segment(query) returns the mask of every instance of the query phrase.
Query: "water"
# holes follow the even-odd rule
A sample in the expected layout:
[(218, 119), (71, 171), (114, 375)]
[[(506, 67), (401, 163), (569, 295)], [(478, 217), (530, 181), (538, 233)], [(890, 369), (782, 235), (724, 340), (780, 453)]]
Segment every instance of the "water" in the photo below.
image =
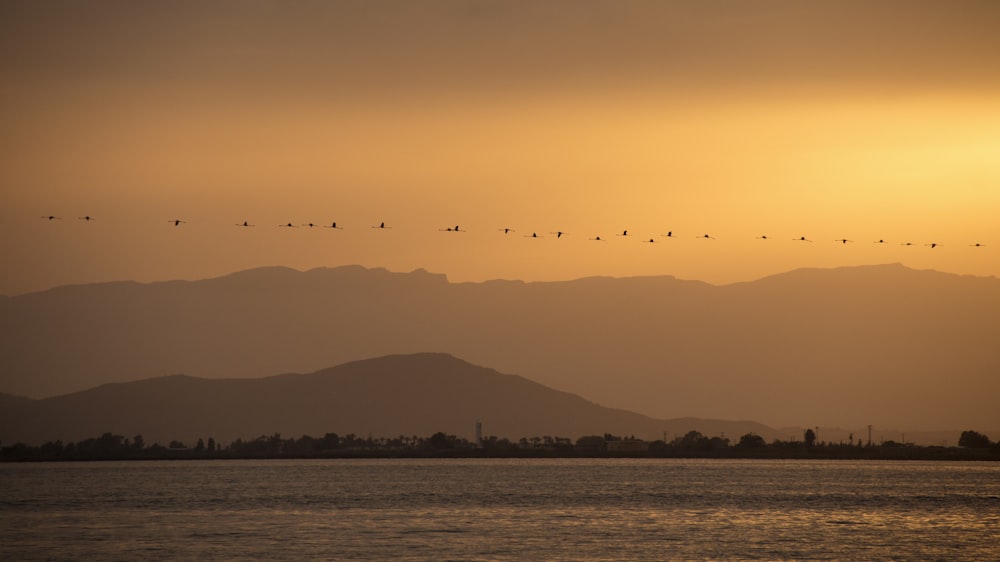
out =
[(548, 459), (544, 460), (377, 460), (178, 461), (15, 464), (0, 465), (0, 560), (252, 559), (437, 560), (545, 560), (776, 559), (1000, 559), (1000, 463), (638, 459), (634, 460)]

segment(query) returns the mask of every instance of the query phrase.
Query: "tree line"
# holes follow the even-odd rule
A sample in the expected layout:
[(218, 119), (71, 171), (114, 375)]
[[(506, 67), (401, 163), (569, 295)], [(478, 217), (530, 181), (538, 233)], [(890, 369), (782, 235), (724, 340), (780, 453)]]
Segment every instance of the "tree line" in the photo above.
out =
[(352, 434), (327, 433), (321, 437), (284, 438), (278, 433), (246, 440), (239, 439), (223, 444), (210, 437), (190, 443), (174, 440), (165, 445), (158, 443), (148, 444), (141, 434), (130, 438), (110, 433), (76, 442), (48, 441), (39, 446), (31, 446), (21, 443), (0, 447), (0, 461), (147, 459), (203, 459), (396, 457), (685, 457), (754, 458), (833, 458), (1000, 459), (1000, 442), (992, 442), (986, 435), (970, 430), (962, 432), (957, 447), (924, 446), (888, 441), (875, 445), (858, 441), (832, 443), (817, 441), (811, 429), (805, 431), (802, 440), (774, 440), (769, 443), (756, 433), (743, 434), (735, 443), (723, 436), (706, 436), (695, 430), (669, 440), (650, 441), (610, 434), (584, 436), (574, 440), (565, 437), (543, 436), (523, 437), (515, 441), (494, 436), (484, 437), (480, 442), (440, 432), (428, 436), (362, 437)]

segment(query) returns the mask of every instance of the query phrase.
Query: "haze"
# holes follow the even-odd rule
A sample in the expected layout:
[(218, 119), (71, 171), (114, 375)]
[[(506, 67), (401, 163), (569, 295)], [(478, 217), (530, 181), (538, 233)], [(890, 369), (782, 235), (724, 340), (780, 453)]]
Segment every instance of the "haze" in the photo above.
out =
[[(1000, 359), (993, 344), (1000, 333), (1000, 280), (888, 266), (800, 270), (751, 282), (720, 287), (668, 277), (592, 278), (566, 282), (534, 283), (511, 282), (451, 283), (444, 276), (423, 271), (399, 273), (353, 266), (299, 272), (285, 268), (263, 268), (197, 282), (91, 284), (0, 300), (0, 392), (43, 398), (114, 383), (178, 373), (202, 377), (261, 377), (290, 372), (306, 373), (351, 361), (392, 354), (440, 351), (612, 407), (663, 419), (690, 417), (756, 421), (772, 426), (875, 427), (917, 430), (1000, 427), (1000, 414), (993, 404), (1000, 390)], [(454, 385), (442, 384), (436, 390), (460, 405), (495, 406), (495, 396), (485, 388), (468, 396), (455, 395)], [(397, 365), (387, 376), (407, 378), (417, 372)], [(374, 401), (376, 396), (366, 391), (353, 394)]]
[[(717, 283), (747, 280), (799, 267), (893, 263), (965, 274), (998, 275), (1000, 148), (1000, 5), (994, 2), (448, 2), (7, 2), (0, 4), (0, 264), (0, 294), (13, 295), (68, 283), (210, 277), (261, 265), (286, 265), (300, 269), (348, 264), (446, 272), (453, 281), (505, 279), (550, 280), (595, 275), (669, 274)], [(333, 221), (345, 230), (279, 229), (277, 224)], [(469, 232), (456, 237), (437, 230), (457, 224)], [(383, 233), (368, 228), (383, 221), (394, 228)], [(637, 237), (623, 241), (613, 235), (627, 229)], [(533, 231), (548, 237), (541, 241), (522, 238)], [(800, 235), (816, 241), (810, 245), (792, 243)]]

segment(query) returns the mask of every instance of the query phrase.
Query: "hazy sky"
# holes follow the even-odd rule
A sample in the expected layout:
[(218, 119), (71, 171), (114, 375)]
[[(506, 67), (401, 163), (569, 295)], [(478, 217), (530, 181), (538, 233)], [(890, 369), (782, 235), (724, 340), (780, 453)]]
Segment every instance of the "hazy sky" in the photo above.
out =
[[(1000, 275), (1000, 3), (992, 1), (545, 1), (60, 2), (3, 0), (0, 14), (0, 294), (17, 294), (62, 284), (123, 279), (152, 280), (208, 277), (266, 264), (305, 268), (356, 263), (404, 271), (422, 267), (459, 281), (497, 278), (566, 279), (589, 275), (669, 274), (718, 283), (746, 280), (799, 267), (901, 262), (909, 266), (976, 275)], [(333, 221), (345, 229), (278, 229), (277, 224)], [(457, 223), (466, 233), (438, 232)], [(369, 229), (384, 220), (391, 230)]]

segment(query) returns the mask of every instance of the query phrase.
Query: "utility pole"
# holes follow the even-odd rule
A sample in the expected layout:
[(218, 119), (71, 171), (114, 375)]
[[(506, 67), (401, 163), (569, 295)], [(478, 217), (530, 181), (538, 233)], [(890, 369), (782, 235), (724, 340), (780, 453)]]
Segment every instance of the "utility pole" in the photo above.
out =
[(868, 430), (868, 441), (867, 446), (870, 447), (872, 446), (871, 434), (872, 430), (872, 425), (870, 424), (867, 426)]

